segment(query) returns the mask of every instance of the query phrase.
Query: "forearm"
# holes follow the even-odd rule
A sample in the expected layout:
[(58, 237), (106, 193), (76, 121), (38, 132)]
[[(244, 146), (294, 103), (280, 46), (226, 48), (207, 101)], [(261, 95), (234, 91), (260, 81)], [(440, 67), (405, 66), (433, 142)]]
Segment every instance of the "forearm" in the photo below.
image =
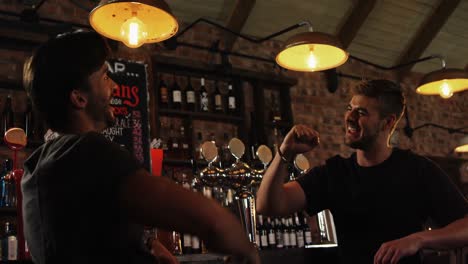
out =
[(421, 239), (421, 248), (444, 249), (449, 249), (463, 247), (468, 245), (468, 216), (465, 216), (464, 218), (457, 220), (446, 226), (442, 228), (433, 230), (420, 232), (415, 234), (413, 234)]
[(257, 193), (256, 206), (257, 211), (262, 214), (277, 214), (275, 215), (283, 214), (287, 210), (286, 205), (286, 194), (283, 187), (284, 181), (288, 174), (287, 165), (283, 162), (277, 153), (274, 158), (266, 172), (264, 173), (261, 184)]

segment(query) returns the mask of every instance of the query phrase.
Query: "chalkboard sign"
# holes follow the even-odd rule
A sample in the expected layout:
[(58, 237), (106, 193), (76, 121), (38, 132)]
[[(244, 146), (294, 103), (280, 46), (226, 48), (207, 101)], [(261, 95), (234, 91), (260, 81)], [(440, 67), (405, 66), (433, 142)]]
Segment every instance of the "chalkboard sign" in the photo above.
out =
[(115, 125), (103, 131), (104, 136), (112, 141), (124, 146), (129, 150), (144, 167), (150, 171), (150, 152), (149, 147), (150, 143), (149, 134), (149, 103), (147, 73), (147, 65), (141, 62), (136, 62), (119, 59), (108, 60), (109, 72), (109, 76), (117, 83), (118, 87), (113, 94), (113, 98), (111, 103), (114, 108), (114, 113), (116, 120)]

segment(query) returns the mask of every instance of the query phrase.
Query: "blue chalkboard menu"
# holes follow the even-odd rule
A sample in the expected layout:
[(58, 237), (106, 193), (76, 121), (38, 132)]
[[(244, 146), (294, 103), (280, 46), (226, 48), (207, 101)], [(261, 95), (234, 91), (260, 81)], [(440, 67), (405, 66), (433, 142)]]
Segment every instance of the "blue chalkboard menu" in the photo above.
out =
[(117, 83), (118, 87), (114, 93), (113, 98), (111, 103), (114, 108), (114, 114), (116, 118), (115, 124), (111, 127), (106, 129), (103, 133), (105, 137), (112, 141), (124, 146), (139, 160), (144, 167), (150, 171), (150, 158), (149, 117), (148, 113), (149, 109), (148, 82), (147, 73), (147, 64), (140, 62), (131, 61), (119, 59), (108, 60), (109, 72), (109, 76)]

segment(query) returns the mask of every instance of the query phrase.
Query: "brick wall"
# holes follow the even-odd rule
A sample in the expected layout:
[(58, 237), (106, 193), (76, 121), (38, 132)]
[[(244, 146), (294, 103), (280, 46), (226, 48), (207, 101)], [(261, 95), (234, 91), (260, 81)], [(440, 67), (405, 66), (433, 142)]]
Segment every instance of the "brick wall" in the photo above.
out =
[[(248, 59), (236, 57), (230, 57), (230, 61), (234, 67), (245, 68), (253, 71), (275, 73), (297, 78), (297, 85), (291, 88), (291, 105), (295, 123), (303, 123), (311, 126), (321, 133), (322, 145), (310, 157), (314, 162), (318, 162), (337, 153), (348, 155), (352, 151), (347, 147), (343, 145), (343, 113), (350, 98), (348, 94), (350, 86), (354, 84), (355, 80), (344, 78), (339, 78), (339, 89), (333, 94), (327, 91), (327, 83), (323, 73), (316, 73), (282, 72), (270, 64)], [(415, 88), (422, 74), (414, 73), (403, 79), (401, 83), (405, 91), (407, 98), (409, 115), (413, 127), (430, 122), (453, 128), (464, 127), (468, 126), (468, 93), (456, 94), (447, 101), (437, 96), (423, 96), (415, 93)], [(463, 135), (459, 134), (450, 134), (446, 131), (437, 128), (429, 127), (416, 131), (411, 139), (407, 138), (402, 130), (405, 124), (404, 118), (397, 129), (399, 146), (405, 149), (409, 148), (420, 154), (433, 156), (448, 157), (468, 158), (467, 154), (454, 154), (452, 149)], [(45, 17), (87, 24), (87, 12), (68, 1), (49, 0), (45, 2), (39, 13), (40, 17)], [(212, 63), (218, 63), (220, 58), (216, 55), (186, 47), (180, 47), (174, 51), (170, 51), (159, 45), (149, 45), (142, 48), (145, 54), (150, 54), (154, 53)], [(233, 51), (272, 59), (281, 47), (281, 43), (274, 41), (269, 41), (259, 44), (253, 44), (240, 38), (233, 47)], [(211, 26), (200, 24), (187, 32), (180, 40), (201, 45), (208, 46), (217, 39), (223, 38), (221, 32)], [(343, 66), (338, 68), (338, 72), (370, 78), (383, 78), (395, 80), (394, 72), (382, 71), (356, 61), (350, 60)], [(3, 63), (0, 72), (0, 79), (15, 79), (20, 78), (22, 69), (19, 65), (29, 53), (0, 50), (0, 60), (11, 61), (7, 66)], [(0, 10), (6, 10), (19, 13), (23, 8), (19, 1), (5, 0), (0, 5)], [(181, 30), (186, 25), (180, 25)]]

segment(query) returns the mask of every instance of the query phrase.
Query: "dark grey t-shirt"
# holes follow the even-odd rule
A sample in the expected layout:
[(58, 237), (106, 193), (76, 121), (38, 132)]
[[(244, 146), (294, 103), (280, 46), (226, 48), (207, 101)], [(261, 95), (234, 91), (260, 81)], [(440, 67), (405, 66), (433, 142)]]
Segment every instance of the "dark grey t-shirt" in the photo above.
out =
[[(468, 205), (466, 200), (444, 172), (430, 160), (406, 150), (394, 149), (392, 155), (382, 163), (372, 167), (362, 167), (357, 164), (355, 152), (349, 159), (338, 156), (328, 159), (325, 165), (316, 167), (298, 181), (306, 194), (307, 210), (310, 214), (314, 214), (324, 209), (330, 209), (334, 217), (338, 240), (341, 263), (373, 263), (373, 257), (382, 243), (403, 237), (422, 230), (422, 225), (429, 217), (440, 226), (444, 226), (468, 213)], [(417, 255), (409, 258), (402, 259), (400, 263), (421, 263)]]
[(125, 179), (141, 167), (131, 153), (116, 144), (109, 141), (99, 133), (92, 132), (81, 135), (63, 135), (46, 143), (35, 151), (25, 163), (25, 172), (22, 182), (24, 225), (25, 236), (35, 264), (66, 263), (156, 263), (154, 257), (147, 251), (142, 240), (143, 226), (132, 222), (120, 206), (119, 192)]

